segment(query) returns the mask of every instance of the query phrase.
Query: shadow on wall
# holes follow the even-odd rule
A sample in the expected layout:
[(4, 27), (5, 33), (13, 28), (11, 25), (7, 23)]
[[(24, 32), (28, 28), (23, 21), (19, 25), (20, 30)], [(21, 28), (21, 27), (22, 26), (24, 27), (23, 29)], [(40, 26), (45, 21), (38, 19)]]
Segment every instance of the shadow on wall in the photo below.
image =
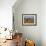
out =
[(23, 2), (25, 0), (17, 0), (16, 2), (12, 7), (13, 11), (14, 10), (20, 6)]
[[(12, 9), (14, 14), (14, 24), (13, 25), (15, 24), (14, 28), (15, 27), (15, 30), (14, 31), (18, 30), (18, 32), (20, 32), (23, 33), (23, 36), (25, 40), (27, 38), (27, 39), (31, 39), (35, 41), (36, 46), (41, 46), (41, 38), (40, 38), (40, 12), (39, 11), (40, 11), (39, 9), (40, 9), (40, 5), (39, 5), (40, 0), (38, 0), (36, 1), (36, 0), (17, 0), (17, 2), (14, 4), (14, 6), (12, 7), (13, 9)], [(37, 26), (22, 26), (22, 13), (28, 13), (28, 14), (37, 13), (37, 21), (38, 23), (37, 23)], [(27, 34), (29, 35), (27, 36)], [(36, 9), (34, 10), (34, 9)], [(22, 10), (24, 10), (22, 11)], [(23, 12), (23, 11), (25, 11)], [(31, 1), (31, 2), (30, 2)]]

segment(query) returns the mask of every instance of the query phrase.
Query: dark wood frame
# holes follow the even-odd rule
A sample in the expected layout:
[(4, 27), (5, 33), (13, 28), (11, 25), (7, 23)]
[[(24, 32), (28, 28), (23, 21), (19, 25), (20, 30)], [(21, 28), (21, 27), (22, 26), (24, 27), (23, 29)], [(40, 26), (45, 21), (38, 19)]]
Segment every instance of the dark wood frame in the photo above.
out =
[[(37, 24), (37, 14), (26, 14), (22, 14), (22, 26), (36, 26)], [(23, 18), (24, 15), (31, 15), (29, 16), (33, 15), (32, 16), (34, 15), (35, 17), (35, 24), (31, 25), (24, 25), (23, 22), (24, 21)]]

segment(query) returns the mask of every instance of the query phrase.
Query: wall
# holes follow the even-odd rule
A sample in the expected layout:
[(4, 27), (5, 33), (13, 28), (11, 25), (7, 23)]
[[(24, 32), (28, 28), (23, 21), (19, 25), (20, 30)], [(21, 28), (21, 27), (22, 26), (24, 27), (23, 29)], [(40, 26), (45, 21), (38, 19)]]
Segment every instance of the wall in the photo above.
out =
[[(36, 46), (41, 46), (41, 33), (40, 35), (41, 29), (41, 24), (40, 26), (41, 20), (39, 19), (41, 19), (40, 15), (41, 17), (41, 0), (18, 0), (18, 3), (17, 1), (13, 7), (14, 20), (15, 30), (15, 31), (18, 30), (18, 32), (22, 32), (23, 34), (24, 39), (27, 39), (25, 38), (30, 39), (34, 41), (35, 41)], [(37, 14), (37, 26), (22, 26), (22, 14)]]
[(42, 0), (41, 3), (41, 37), (42, 39), (41, 38), (42, 42), (42, 46), (46, 46), (46, 0)]

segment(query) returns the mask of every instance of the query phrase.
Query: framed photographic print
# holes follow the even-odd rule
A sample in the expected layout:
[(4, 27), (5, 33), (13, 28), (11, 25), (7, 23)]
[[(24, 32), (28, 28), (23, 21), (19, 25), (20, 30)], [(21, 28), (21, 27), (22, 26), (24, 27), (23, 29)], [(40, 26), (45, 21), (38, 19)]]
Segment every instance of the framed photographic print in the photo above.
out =
[(22, 14), (22, 25), (27, 26), (36, 26), (37, 24), (37, 14)]

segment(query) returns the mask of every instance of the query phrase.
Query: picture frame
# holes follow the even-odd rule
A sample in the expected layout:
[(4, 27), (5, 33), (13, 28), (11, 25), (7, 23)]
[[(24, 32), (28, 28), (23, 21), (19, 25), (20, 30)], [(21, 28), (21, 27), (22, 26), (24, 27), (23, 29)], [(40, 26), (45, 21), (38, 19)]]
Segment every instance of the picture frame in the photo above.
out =
[(22, 14), (22, 26), (36, 26), (37, 24), (37, 14)]

